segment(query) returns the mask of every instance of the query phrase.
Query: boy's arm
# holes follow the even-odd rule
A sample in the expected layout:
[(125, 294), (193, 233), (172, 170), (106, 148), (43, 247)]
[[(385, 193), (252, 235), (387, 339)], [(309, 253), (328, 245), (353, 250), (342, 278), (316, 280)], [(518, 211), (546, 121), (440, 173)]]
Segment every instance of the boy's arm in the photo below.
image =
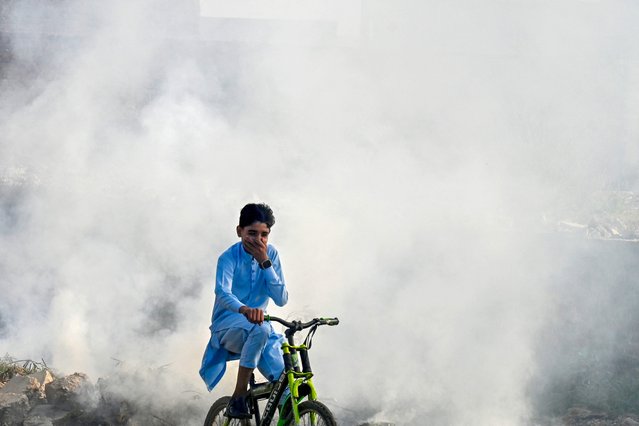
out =
[(246, 248), (247, 250), (261, 266), (267, 260), (271, 260), (272, 265), (263, 270), (266, 283), (268, 296), (279, 306), (284, 306), (288, 300), (288, 292), (287, 292), (277, 250), (273, 246), (265, 244), (260, 241), (246, 241)]
[(288, 300), (288, 294), (285, 283), (278, 252), (273, 248), (270, 252), (272, 266), (264, 270), (266, 280), (268, 295), (278, 306), (284, 306)]
[(218, 260), (216, 275), (215, 293), (216, 298), (223, 307), (233, 312), (238, 312), (243, 305), (232, 292), (232, 284), (235, 266), (235, 263), (226, 257), (222, 256)]

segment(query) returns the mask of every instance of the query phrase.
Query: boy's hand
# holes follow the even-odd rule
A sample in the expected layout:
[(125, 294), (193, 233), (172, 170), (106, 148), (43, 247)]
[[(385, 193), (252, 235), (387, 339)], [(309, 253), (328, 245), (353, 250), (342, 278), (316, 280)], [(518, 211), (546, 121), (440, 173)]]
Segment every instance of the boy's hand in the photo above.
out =
[(268, 259), (267, 249), (267, 245), (260, 240), (252, 240), (246, 239), (244, 243), (246, 249), (261, 265), (264, 261)]
[(247, 306), (242, 306), (238, 311), (245, 316), (249, 322), (257, 324), (262, 324), (264, 320), (264, 310), (257, 308), (251, 308)]

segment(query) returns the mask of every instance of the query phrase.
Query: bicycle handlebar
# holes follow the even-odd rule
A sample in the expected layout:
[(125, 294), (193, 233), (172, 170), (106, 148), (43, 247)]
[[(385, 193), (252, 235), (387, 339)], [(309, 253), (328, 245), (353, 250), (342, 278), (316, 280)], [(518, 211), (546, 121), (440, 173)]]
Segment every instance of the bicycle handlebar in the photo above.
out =
[(278, 317), (267, 315), (264, 317), (266, 321), (274, 321), (279, 323), (292, 330), (296, 331), (300, 331), (307, 328), (311, 327), (315, 325), (325, 325), (334, 326), (339, 324), (339, 318), (315, 318), (308, 322), (304, 323), (295, 320), (290, 322)]

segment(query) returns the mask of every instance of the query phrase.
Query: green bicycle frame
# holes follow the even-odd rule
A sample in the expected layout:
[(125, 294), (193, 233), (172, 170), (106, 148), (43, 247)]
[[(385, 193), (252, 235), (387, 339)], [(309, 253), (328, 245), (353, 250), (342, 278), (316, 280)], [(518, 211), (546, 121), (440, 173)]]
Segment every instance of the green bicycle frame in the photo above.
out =
[[(283, 343), (282, 347), (285, 363), (285, 367), (289, 389), (291, 393), (289, 397), (294, 418), (295, 424), (299, 424), (300, 419), (298, 406), (307, 395), (309, 400), (317, 400), (317, 394), (312, 380), (313, 374), (310, 370), (310, 365), (307, 361), (303, 363), (306, 371), (299, 371), (298, 353), (306, 353), (308, 349), (305, 345), (294, 345), (291, 342), (287, 343)], [(278, 426), (285, 426), (285, 419), (281, 418), (278, 422)], [(292, 335), (288, 339), (292, 341)], [(303, 391), (299, 392), (302, 387)]]

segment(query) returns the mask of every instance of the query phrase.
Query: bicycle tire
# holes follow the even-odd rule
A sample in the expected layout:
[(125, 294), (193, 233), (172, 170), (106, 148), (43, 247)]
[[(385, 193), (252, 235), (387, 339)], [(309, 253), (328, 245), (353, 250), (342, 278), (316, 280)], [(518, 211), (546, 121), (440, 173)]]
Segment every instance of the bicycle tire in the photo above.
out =
[(231, 396), (224, 396), (215, 401), (210, 408), (205, 419), (204, 426), (249, 426), (251, 422), (247, 419), (229, 419), (224, 414)]
[[(336, 420), (328, 407), (321, 402), (309, 400), (303, 402), (299, 405), (300, 423), (298, 424), (305, 426), (309, 425), (316, 426), (337, 426)], [(313, 415), (315, 415), (315, 421), (313, 421)], [(293, 422), (289, 423), (293, 425)]]

